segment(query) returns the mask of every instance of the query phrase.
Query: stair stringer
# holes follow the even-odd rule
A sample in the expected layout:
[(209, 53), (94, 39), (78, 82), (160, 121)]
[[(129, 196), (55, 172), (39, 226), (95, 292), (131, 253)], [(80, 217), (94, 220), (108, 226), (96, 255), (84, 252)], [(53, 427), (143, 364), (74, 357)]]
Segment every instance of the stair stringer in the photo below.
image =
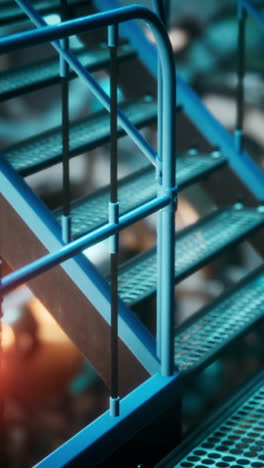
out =
[[(72, 259), (30, 281), (28, 285), (32, 291), (47, 308), (84, 355), (91, 363), (108, 386), (110, 381), (110, 288), (107, 282), (92, 264), (84, 255), (80, 254)], [(0, 234), (0, 254), (14, 270), (15, 270), (50, 252), (59, 250), (63, 245), (60, 228), (52, 214), (40, 199), (36, 196), (25, 182), (1, 155), (0, 164), (0, 180), (1, 192), (0, 211), (1, 215)], [(159, 372), (159, 362), (155, 353), (155, 341), (149, 332), (123, 302), (119, 299), (119, 339), (120, 393), (125, 394), (136, 386), (149, 376)]]

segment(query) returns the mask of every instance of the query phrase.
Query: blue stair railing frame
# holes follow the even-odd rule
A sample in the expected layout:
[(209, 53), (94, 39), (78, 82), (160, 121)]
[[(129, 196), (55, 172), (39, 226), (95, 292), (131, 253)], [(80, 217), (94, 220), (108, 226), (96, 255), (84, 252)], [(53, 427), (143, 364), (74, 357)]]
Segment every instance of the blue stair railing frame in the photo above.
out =
[[(155, 199), (119, 217), (118, 222), (109, 222), (95, 231), (67, 244), (59, 250), (48, 254), (15, 272), (1, 279), (0, 288), (1, 304), (3, 296), (9, 291), (81, 252), (86, 248), (115, 235), (125, 228), (151, 214), (158, 211), (161, 218), (162, 255), (157, 258), (162, 276), (162, 280), (158, 284), (162, 291), (158, 293), (162, 299), (160, 316), (162, 317), (159, 330), (161, 347), (160, 362), (160, 373), (152, 376), (120, 402), (120, 413), (107, 412), (44, 460), (37, 466), (64, 466), (85, 451), (87, 463), (96, 463), (108, 456), (125, 442), (133, 434), (161, 414), (170, 405), (174, 398), (180, 398), (180, 377), (174, 366), (173, 352), (174, 306), (174, 259), (175, 213), (177, 193), (175, 182), (175, 73), (172, 49), (166, 32), (161, 22), (153, 12), (141, 6), (131, 6), (69, 21), (53, 26), (45, 26), (35, 30), (12, 35), (0, 39), (0, 54), (5, 53), (49, 41), (56, 47), (67, 62), (87, 84), (91, 84), (90, 75), (86, 76), (86, 72), (73, 55), (63, 49), (56, 40), (97, 28), (106, 27), (134, 19), (143, 20), (149, 25), (157, 41), (160, 58), (163, 93), (162, 139), (161, 154), (154, 159), (158, 169), (157, 185), (159, 193)], [(135, 130), (119, 112), (119, 119), (129, 134), (142, 146), (136, 128)], [(99, 97), (107, 109), (111, 111), (108, 95), (104, 95), (99, 86), (92, 83), (93, 93)]]
[[(243, 150), (239, 152), (238, 148), (236, 135), (230, 134), (206, 107), (194, 91), (185, 81), (181, 76), (177, 75), (176, 79), (177, 87), (177, 105), (181, 107), (189, 119), (213, 147), (218, 147), (222, 154), (224, 154), (231, 168), (238, 177), (259, 202), (264, 200), (264, 176), (263, 172), (247, 152)], [(157, 79), (158, 75), (157, 58), (157, 51), (155, 46), (146, 36), (144, 32), (136, 22), (131, 22), (120, 25), (120, 32), (123, 38), (127, 39), (136, 51), (140, 60), (146, 67), (149, 72)], [(121, 7), (118, 0), (93, 0), (94, 4), (99, 11), (106, 11)], [(262, 23), (261, 16), (248, 0), (243, 4), (249, 11), (254, 12), (254, 15), (260, 25)], [(154, 5), (158, 12), (160, 12), (159, 1), (156, 0)]]
[[(2, 183), (5, 189), (3, 193), (23, 217), (33, 209), (33, 213), (27, 216), (27, 223), (33, 231), (49, 251), (59, 248), (61, 237), (58, 233), (57, 224), (51, 214), (39, 200), (12, 168), (4, 158), (0, 161)], [(155, 350), (156, 346), (152, 336), (144, 326), (119, 298), (120, 318), (120, 336), (144, 367), (150, 375), (154, 373), (159, 369), (159, 359)], [(77, 285), (101, 314), (105, 320), (109, 323), (108, 305), (109, 301), (108, 297), (109, 293), (107, 281), (101, 276), (87, 259), (82, 256), (76, 259), (77, 265), (62, 264), (65, 271), (72, 276), (72, 267), (75, 272), (74, 280)], [(84, 81), (105, 107), (109, 110), (110, 106), (109, 97), (76, 58), (75, 56), (61, 47), (61, 42), (52, 41), (52, 45), (58, 50), (61, 56), (67, 59), (78, 76)], [(122, 112), (118, 111), (118, 117), (119, 123), (127, 132), (149, 158), (158, 167), (157, 171), (160, 175), (159, 160), (156, 152), (128, 120)], [(24, 11), (34, 22), (38, 27), (46, 24), (42, 18), (26, 0), (19, 2)], [(84, 274), (89, 275), (90, 287), (86, 290)], [(45, 218), (45, 227), (39, 228)], [(162, 181), (159, 177), (160, 187), (162, 187)], [(67, 316), (66, 321), (70, 322)]]

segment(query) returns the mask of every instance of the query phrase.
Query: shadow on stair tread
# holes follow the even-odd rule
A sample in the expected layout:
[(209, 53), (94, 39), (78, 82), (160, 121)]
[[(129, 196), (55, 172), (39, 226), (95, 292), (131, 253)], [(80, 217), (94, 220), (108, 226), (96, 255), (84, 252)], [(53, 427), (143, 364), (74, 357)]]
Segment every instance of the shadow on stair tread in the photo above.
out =
[[(35, 173), (43, 169), (62, 161), (62, 148), (61, 127), (57, 127), (47, 131), (4, 149), (3, 153), (8, 161), (20, 175), (25, 176)], [(70, 146), (70, 157), (76, 156), (86, 151), (93, 149), (99, 145), (108, 142), (110, 137), (110, 125), (108, 112), (103, 110), (95, 113), (79, 121), (72, 124), (70, 130), (71, 137)], [(134, 125), (141, 127), (146, 125), (156, 120), (156, 103), (151, 96), (147, 96), (136, 101), (125, 103), (120, 105), (121, 109)], [(119, 126), (119, 136), (126, 134)]]
[[(1, 6), (0, 26), (8, 25), (12, 25), (12, 24), (26, 19), (26, 15), (23, 11), (14, 1), (6, 0)], [(60, 8), (60, 4), (59, 0), (31, 0), (31, 2), (40, 14), (50, 13), (55, 11)], [(85, 1), (81, 0), (68, 0), (70, 7), (83, 5)]]
[[(57, 57), (53, 57), (41, 61), (0, 72), (0, 102), (10, 98), (34, 91), (53, 84), (59, 83), (60, 79), (59, 72), (59, 61)], [(96, 71), (109, 65), (109, 52), (103, 43), (92, 50), (85, 47), (77, 49), (72, 49), (72, 51), (80, 61), (83, 66), (87, 67), (90, 72)], [(126, 59), (134, 57), (135, 53), (131, 47), (127, 44), (121, 44), (118, 50), (118, 58), (120, 62)], [(76, 78), (76, 73), (70, 72), (70, 79)]]
[[(109, 186), (101, 189), (87, 196), (75, 201), (71, 204), (72, 230), (72, 236), (74, 239), (90, 232), (108, 222), (108, 214)], [(140, 205), (149, 201), (156, 196), (157, 190), (155, 180), (155, 172), (151, 165), (149, 165), (120, 180), (119, 183), (118, 196), (120, 200), (120, 215), (124, 214)], [(187, 153), (176, 157), (176, 172), (177, 184), (180, 190), (193, 183), (201, 178), (206, 177), (214, 171), (226, 164), (225, 158), (219, 154), (202, 154), (198, 153), (194, 155)], [(59, 223), (61, 220), (61, 210), (60, 209), (53, 211)]]
[[(205, 264), (212, 260), (215, 256), (225, 249), (239, 242), (264, 225), (264, 213), (253, 208), (245, 208), (241, 205), (235, 206), (217, 210), (176, 234), (175, 247), (176, 260), (175, 261), (175, 281), (178, 282), (182, 280)], [(154, 293), (156, 289), (156, 247), (130, 260), (119, 269), (119, 294), (123, 301), (130, 305), (137, 303), (144, 298)]]

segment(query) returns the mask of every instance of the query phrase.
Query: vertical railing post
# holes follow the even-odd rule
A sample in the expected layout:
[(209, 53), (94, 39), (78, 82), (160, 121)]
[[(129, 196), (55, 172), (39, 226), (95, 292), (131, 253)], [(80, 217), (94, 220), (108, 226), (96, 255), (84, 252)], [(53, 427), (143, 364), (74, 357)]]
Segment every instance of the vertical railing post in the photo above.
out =
[[(162, 110), (163, 100), (162, 95), (163, 91), (162, 76), (162, 72), (160, 59), (158, 56), (158, 70), (157, 74), (158, 78), (157, 84), (158, 92), (158, 106), (157, 110), (158, 134), (157, 142), (158, 150), (158, 163), (156, 169), (156, 178), (159, 194), (162, 192), (160, 191), (162, 183), (161, 165), (162, 163), (161, 159), (162, 153), (162, 134), (163, 136), (162, 122), (163, 108)], [(161, 355), (161, 312), (162, 308), (161, 289), (161, 275), (162, 277), (161, 262), (157, 261), (157, 301), (156, 324), (156, 352), (159, 359)], [(159, 211), (157, 217), (157, 259), (162, 259), (162, 211)], [(153, 8), (155, 12), (164, 24), (166, 24), (166, 13), (164, 8), (165, 6), (163, 0), (153, 0)]]
[[(70, 204), (70, 166), (69, 155), (70, 147), (69, 149), (70, 141), (69, 114), (69, 66), (65, 59), (60, 54), (60, 67), (61, 89), (61, 98), (62, 120), (62, 150), (63, 158), (62, 156), (63, 174), (63, 204), (62, 227), (62, 237), (64, 242), (67, 243), (71, 241), (71, 227)], [(64, 21), (68, 19), (68, 9), (67, 0), (61, 0), (61, 21)], [(69, 37), (61, 40), (61, 45), (64, 50), (69, 50)]]
[[(174, 371), (174, 347), (173, 343), (175, 303), (174, 296), (174, 279), (175, 249), (174, 245), (175, 233), (175, 213), (177, 192), (175, 178), (175, 129), (175, 114), (172, 110), (172, 101), (174, 107), (176, 90), (173, 82), (163, 83), (163, 77), (160, 58), (158, 59), (158, 164), (156, 172), (159, 194), (170, 194), (172, 204), (159, 211), (157, 223), (157, 307), (156, 330), (156, 352), (161, 361), (161, 374), (167, 376), (171, 375)], [(169, 26), (169, 0), (153, 0), (154, 9), (166, 28)], [(170, 115), (165, 115), (164, 109), (171, 109)], [(168, 99), (172, 99), (171, 104)], [(163, 104), (166, 99), (166, 105)]]
[[(108, 27), (108, 44), (110, 56), (110, 146), (110, 191), (109, 214), (109, 223), (118, 224), (119, 220), (118, 185), (117, 178), (117, 160), (118, 156), (117, 141), (117, 90), (118, 68), (117, 58), (118, 36), (118, 24), (113, 24)], [(111, 377), (110, 400), (110, 413), (113, 417), (119, 415), (118, 375), (118, 261), (119, 239), (119, 234), (115, 234), (110, 239), (111, 282)]]
[(160, 352), (161, 366), (161, 374), (167, 376), (172, 375), (175, 369), (174, 360), (174, 326), (175, 304), (174, 278), (175, 260), (175, 214), (177, 199), (176, 172), (176, 160), (175, 156), (176, 146), (176, 140), (175, 136), (176, 128), (176, 109), (175, 105), (176, 89), (176, 84), (175, 71), (172, 50), (170, 47), (170, 61), (163, 67), (163, 79), (162, 83), (163, 87), (162, 100), (163, 100), (162, 127), (163, 132), (162, 137), (162, 152), (161, 156), (162, 164), (162, 193), (170, 196), (170, 204), (163, 208), (161, 217), (162, 234), (162, 256), (158, 260), (161, 264), (161, 279), (160, 283), (161, 291), (161, 309), (160, 314), (162, 315), (161, 326), (161, 348)]
[(238, 0), (237, 9), (238, 31), (237, 58), (237, 111), (236, 120), (235, 141), (238, 154), (239, 154), (243, 151), (244, 139), (244, 130), (243, 126), (244, 122), (244, 88), (245, 66), (245, 51), (246, 29), (246, 21), (247, 13), (243, 5), (243, 0)]

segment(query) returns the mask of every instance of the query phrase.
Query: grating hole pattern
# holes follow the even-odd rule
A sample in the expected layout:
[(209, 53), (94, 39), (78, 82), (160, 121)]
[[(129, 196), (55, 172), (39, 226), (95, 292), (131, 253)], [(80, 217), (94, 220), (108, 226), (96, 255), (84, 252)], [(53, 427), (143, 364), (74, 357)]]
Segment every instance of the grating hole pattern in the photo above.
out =
[(233, 293), (219, 304), (210, 309), (206, 308), (206, 313), (192, 323), (179, 333), (176, 330), (175, 343), (175, 352), (174, 356), (175, 362), (181, 372), (187, 372), (204, 363), (216, 352), (218, 348), (222, 347), (238, 335), (247, 330), (251, 324), (264, 316), (264, 271), (261, 271), (251, 280)]
[[(29, 88), (34, 85), (34, 86), (43, 84), (47, 81), (59, 79), (59, 63), (57, 58), (46, 60), (40, 63), (32, 64), (29, 66), (22, 67), (16, 70), (7, 71), (0, 74), (0, 89), (1, 99), (4, 99), (5, 96), (15, 91), (20, 92), (21, 90)], [(85, 50), (75, 52), (76, 57), (80, 60), (81, 64), (86, 67), (90, 66), (94, 69), (100, 67), (100, 65), (108, 60), (108, 51), (101, 48), (89, 52)], [(128, 53), (129, 49), (125, 47), (120, 47), (121, 52), (120, 56), (124, 55), (124, 52)]]
[(241, 407), (232, 413), (222, 424), (191, 451), (180, 461), (173, 468), (182, 468), (186, 467), (195, 468), (208, 468), (209, 466), (213, 468), (219, 468), (223, 467), (230, 468), (264, 468), (264, 384), (254, 392)]
[[(81, 236), (95, 229), (108, 222), (108, 214), (109, 188), (82, 199), (79, 203), (74, 203), (71, 210), (72, 218), (72, 234), (74, 238)], [(120, 181), (118, 194), (120, 202), (120, 215), (124, 214), (129, 211), (154, 198), (157, 194), (155, 180), (155, 172), (150, 165), (145, 170), (136, 172), (133, 176)], [(177, 178), (179, 186), (186, 183), (219, 165), (219, 160), (214, 160), (211, 156), (177, 157)], [(60, 223), (60, 214), (58, 211), (55, 215)]]
[[(175, 247), (175, 277), (176, 281), (182, 279), (189, 273), (199, 266), (206, 262), (211, 256), (216, 254), (226, 247), (262, 224), (264, 220), (264, 214), (254, 209), (237, 209), (233, 207), (218, 212), (212, 217), (206, 220), (197, 227), (194, 225), (192, 230), (177, 236)], [(139, 256), (126, 267), (121, 270), (119, 276), (119, 292), (123, 300), (130, 305), (135, 304), (155, 291), (156, 287), (156, 252), (153, 249), (145, 254)]]
[[(35, 168), (42, 164), (48, 164), (58, 161), (62, 153), (62, 144), (61, 129), (57, 128), (45, 134), (39, 135), (7, 149), (3, 151), (6, 158), (13, 167), (18, 171), (25, 171), (30, 169), (32, 174)], [(110, 130), (109, 117), (108, 113), (100, 113), (100, 115), (95, 115), (72, 125), (70, 131), (70, 148), (71, 156), (75, 155), (94, 146), (100, 140), (109, 137)], [(128, 119), (136, 125), (144, 123), (156, 117), (156, 104), (154, 100), (149, 100), (141, 99), (136, 103), (132, 103), (121, 106)]]

